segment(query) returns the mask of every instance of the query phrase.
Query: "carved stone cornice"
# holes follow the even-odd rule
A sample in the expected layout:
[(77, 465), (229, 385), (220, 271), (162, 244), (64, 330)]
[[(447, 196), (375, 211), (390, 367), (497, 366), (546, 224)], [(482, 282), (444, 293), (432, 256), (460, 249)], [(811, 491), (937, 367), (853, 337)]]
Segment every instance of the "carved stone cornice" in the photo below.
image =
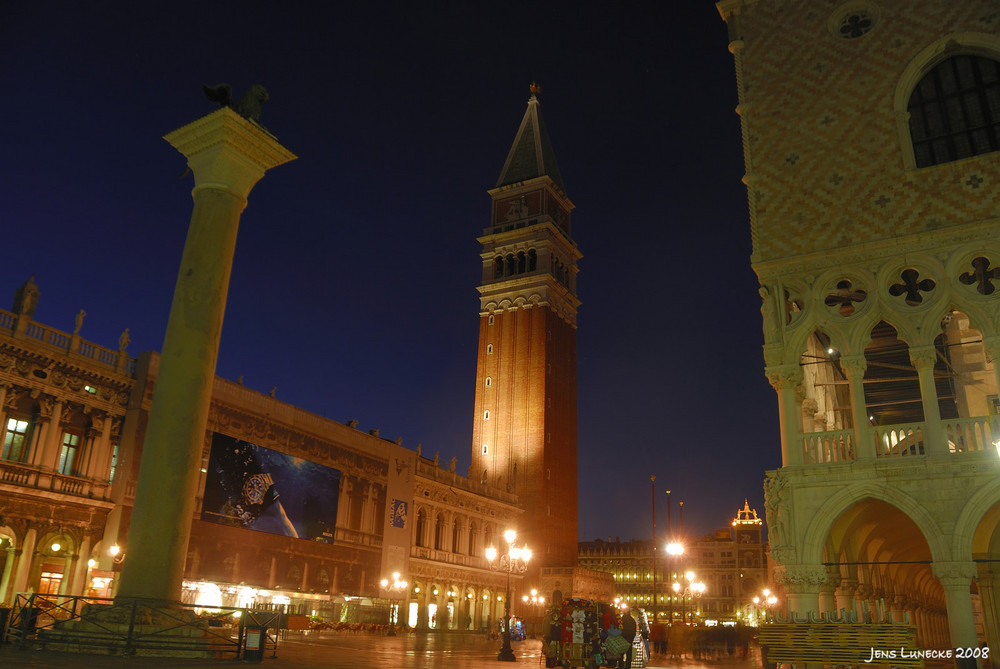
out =
[(480, 296), (480, 315), (484, 316), (497, 312), (536, 307), (547, 307), (575, 329), (578, 309), (580, 302), (578, 298), (546, 272), (524, 278), (518, 277), (510, 281), (489, 284), (479, 287)]
[(210, 408), (208, 428), (269, 448), (300, 457), (339, 469), (345, 473), (372, 478), (384, 478), (388, 476), (388, 462), (294, 430), (261, 417), (229, 407), (213, 403)]
[(826, 567), (822, 565), (813, 565), (792, 564), (788, 565), (777, 566), (774, 571), (774, 578), (777, 583), (786, 586), (818, 586), (826, 583), (827, 575)]
[(84, 387), (89, 386), (98, 392), (92, 393), (86, 390), (86, 397), (81, 397), (79, 401), (91, 405), (97, 405), (106, 410), (124, 410), (135, 380), (128, 376), (105, 372), (98, 367), (93, 368), (77, 364), (75, 360), (27, 349), (16, 343), (0, 343), (0, 374), (9, 376), (5, 382), (12, 386), (19, 386), (61, 397), (71, 397), (78, 393), (84, 393)]
[(889, 264), (895, 263), (899, 257), (909, 254), (928, 253), (928, 249), (934, 249), (935, 255), (949, 256), (960, 247), (974, 241), (992, 242), (997, 236), (998, 219), (987, 219), (978, 223), (923, 231), (906, 237), (867, 241), (862, 245), (824, 250), (788, 258), (778, 258), (754, 262), (753, 266), (761, 283), (794, 276), (815, 276), (829, 269), (840, 266), (859, 265), (869, 266), (879, 261)]

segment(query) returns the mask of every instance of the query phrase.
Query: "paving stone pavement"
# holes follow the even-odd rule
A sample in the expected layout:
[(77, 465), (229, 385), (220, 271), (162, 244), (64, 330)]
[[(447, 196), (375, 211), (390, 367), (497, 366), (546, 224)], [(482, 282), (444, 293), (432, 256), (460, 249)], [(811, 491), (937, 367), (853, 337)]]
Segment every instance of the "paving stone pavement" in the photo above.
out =
[[(509, 667), (545, 668), (540, 641), (531, 639), (513, 643), (516, 663), (498, 662), (499, 642), (479, 635), (456, 633), (421, 633), (392, 637), (328, 633), (291, 634), (286, 639), (279, 639), (276, 650), (269, 649), (258, 663), (228, 657), (223, 659), (186, 659), (67, 653), (43, 650), (21, 650), (10, 644), (0, 644), (0, 669), (225, 669), (230, 666), (255, 667), (262, 669), (355, 669), (371, 667), (381, 669), (502, 669)], [(762, 669), (759, 652), (755, 646), (746, 658), (725, 655), (709, 658), (654, 656), (646, 669)], [(924, 669), (942, 669), (953, 666), (945, 662), (928, 662)]]
[[(415, 634), (393, 637), (328, 633), (293, 634), (279, 640), (276, 651), (268, 650), (260, 662), (254, 663), (229, 658), (216, 660), (139, 657), (69, 653), (41, 650), (21, 650), (10, 644), (0, 644), (0, 666), (4, 669), (125, 669), (224, 668), (231, 665), (258, 666), (262, 669), (356, 669), (360, 667), (373, 667), (389, 669), (484, 669), (517, 666), (541, 669), (545, 666), (540, 641), (531, 639), (513, 644), (516, 663), (498, 662), (499, 641), (487, 639), (480, 635), (439, 633)], [(752, 653), (747, 659), (725, 657), (718, 659), (706, 659), (654, 657), (647, 667), (651, 669), (667, 668), (686, 669), (760, 669), (759, 654)]]

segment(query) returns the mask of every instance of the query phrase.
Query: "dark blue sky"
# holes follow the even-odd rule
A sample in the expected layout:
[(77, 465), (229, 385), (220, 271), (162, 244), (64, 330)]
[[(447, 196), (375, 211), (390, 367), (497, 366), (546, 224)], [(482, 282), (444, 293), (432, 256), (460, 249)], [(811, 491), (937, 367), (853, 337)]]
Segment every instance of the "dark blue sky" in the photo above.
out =
[(757, 283), (749, 265), (750, 241), (734, 71), (724, 24), (712, 2), (423, 3), (187, 2), (20, 2), (6, 7), (0, 33), (5, 89), (0, 199), (5, 245), (1, 290), (10, 295), (32, 274), (42, 291), (37, 320), (70, 332), (78, 309), (87, 310), (81, 336), (113, 348), (123, 328), (131, 328), (130, 354), (160, 348), (190, 212), (192, 177), (179, 178), (186, 161), (160, 137), (213, 110), (200, 85), (231, 82), (238, 97), (253, 82), (271, 91), (261, 121), (300, 159), (269, 172), (253, 190), (241, 223), (217, 373), (266, 393), (276, 385), (279, 399), (386, 436), (467, 468), (470, 462), (480, 269), (478, 236), (489, 221), (489, 197), (524, 111), (532, 79), (542, 83), (541, 107), (574, 211), (574, 237), (581, 250), (579, 331), (580, 539), (650, 536), (650, 474), (657, 475), (658, 526), (665, 526), (667, 486), (685, 503), (685, 529), (698, 534), (728, 523), (746, 495), (762, 514), (762, 472), (779, 464), (776, 400), (764, 377)]

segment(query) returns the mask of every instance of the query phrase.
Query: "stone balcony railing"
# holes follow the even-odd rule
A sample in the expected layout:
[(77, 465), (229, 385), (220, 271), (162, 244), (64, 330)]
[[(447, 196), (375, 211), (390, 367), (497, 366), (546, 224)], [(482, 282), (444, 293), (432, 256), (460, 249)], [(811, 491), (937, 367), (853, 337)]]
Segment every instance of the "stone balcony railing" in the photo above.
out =
[(109, 500), (110, 486), (109, 482), (72, 476), (64, 475), (35, 466), (26, 464), (7, 461), (0, 461), (0, 483), (14, 485), (22, 488), (54, 492), (94, 500)]
[[(1000, 416), (977, 416), (979, 417), (947, 419), (940, 422), (941, 433), (947, 441), (947, 452), (955, 456), (995, 449), (1000, 450)], [(877, 459), (925, 455), (928, 432), (927, 422), (877, 426), (865, 430), (871, 437), (870, 445)], [(801, 436), (803, 463), (807, 465), (852, 462), (858, 459), (857, 436), (854, 429), (807, 433)]]
[(0, 309), (0, 331), (5, 331), (15, 338), (23, 337), (36, 340), (53, 349), (71, 356), (76, 355), (90, 360), (121, 373), (134, 377), (136, 369), (136, 360), (123, 352), (115, 351), (82, 339), (78, 335), (66, 333), (19, 316), (11, 312)]

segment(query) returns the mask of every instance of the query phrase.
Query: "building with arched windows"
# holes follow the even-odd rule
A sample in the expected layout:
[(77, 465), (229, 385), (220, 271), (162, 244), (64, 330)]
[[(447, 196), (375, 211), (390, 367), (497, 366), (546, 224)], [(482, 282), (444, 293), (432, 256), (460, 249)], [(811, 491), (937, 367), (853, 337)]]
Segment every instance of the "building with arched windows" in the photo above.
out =
[[(480, 340), (472, 461), (468, 476), (425, 455), (379, 436), (378, 429), (358, 430), (357, 421), (335, 422), (223, 378), (214, 379), (183, 584), (185, 601), (228, 606), (282, 607), (330, 619), (383, 622), (391, 605), (396, 621), (425, 629), (484, 629), (502, 620), (508, 581), (515, 601), (535, 587), (549, 599), (612, 592), (607, 575), (576, 569), (576, 435), (575, 262), (580, 256), (569, 234), (569, 203), (533, 95), (492, 198), (490, 224), (483, 232)], [(40, 293), (33, 279), (19, 289), (12, 312), (0, 310), (0, 396), (3, 448), (0, 458), (0, 604), (26, 592), (99, 597), (113, 595), (121, 567), (129, 558), (129, 529), (160, 356), (152, 351), (130, 358), (126, 330), (116, 351), (79, 338), (85, 313), (80, 312), (72, 335), (33, 320)], [(513, 528), (535, 553), (526, 576), (493, 569), (485, 554), (489, 545), (504, 549), (503, 533)], [(408, 585), (395, 593), (380, 584), (395, 572)]]
[(725, 0), (719, 3), (735, 58), (749, 200), (752, 263), (761, 284), (765, 371), (778, 396), (782, 467), (767, 473), (765, 489), (771, 556), (784, 598), (779, 605), (792, 613), (855, 613), (860, 619), (910, 621), (917, 626), (917, 644), (930, 648), (1000, 646), (996, 592), (1000, 547), (1000, 424), (996, 359), (1000, 352), (1000, 217), (1000, 22), (994, 5), (968, 1), (892, 0), (819, 3), (766, 0)]

